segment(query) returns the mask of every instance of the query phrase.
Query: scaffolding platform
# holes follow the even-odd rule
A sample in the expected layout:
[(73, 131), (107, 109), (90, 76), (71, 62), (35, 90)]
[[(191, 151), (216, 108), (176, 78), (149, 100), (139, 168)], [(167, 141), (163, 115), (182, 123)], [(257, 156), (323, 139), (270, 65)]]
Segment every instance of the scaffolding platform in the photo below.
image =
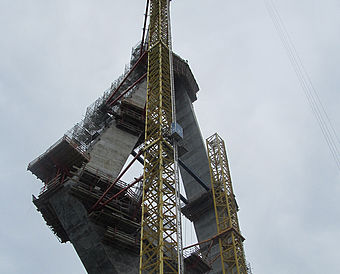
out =
[(116, 120), (117, 123), (116, 126), (134, 135), (138, 136), (144, 131), (145, 123), (144, 109), (139, 106), (135, 104), (130, 100), (128, 99), (124, 99), (121, 103)]
[(131, 189), (121, 192), (127, 185), (124, 181), (118, 181), (105, 198), (103, 202), (117, 193), (121, 193), (119, 197), (102, 206), (101, 210), (91, 212), (92, 207), (112, 182), (112, 178), (102, 177), (97, 173), (93, 173), (89, 170), (83, 168), (75, 171), (75, 176), (71, 179), (67, 179), (64, 184), (48, 184), (49, 187), (43, 192), (37, 198), (33, 196), (33, 202), (42, 215), (47, 224), (62, 243), (70, 240), (50, 202), (50, 198), (57, 192), (62, 190), (67, 186), (69, 194), (78, 199), (89, 213), (89, 220), (105, 230), (105, 232), (102, 239), (103, 243), (114, 246), (118, 245), (132, 252), (139, 249), (139, 240), (138, 238), (140, 227), (139, 221), (141, 212), (138, 196), (140, 195), (139, 192), (133, 192)]
[(201, 274), (209, 272), (209, 271), (213, 269), (209, 266), (209, 264), (204, 261), (201, 257), (201, 256), (194, 252), (195, 253), (191, 253), (188, 257), (184, 258), (185, 268), (187, 273), (190, 273)]
[(189, 219), (192, 223), (193, 222), (200, 218), (210, 209), (214, 207), (213, 203), (213, 199), (211, 191), (207, 192), (204, 192), (202, 195), (195, 199), (191, 201), (181, 209), (181, 211), (185, 217)]
[(53, 208), (46, 199), (41, 198), (37, 199), (33, 194), (33, 202), (37, 209), (42, 215), (47, 225), (57, 237), (61, 243), (65, 243), (69, 241), (69, 238), (67, 234), (59, 220)]
[(139, 254), (140, 250), (140, 239), (139, 239), (134, 235), (128, 234), (116, 229), (112, 228), (113, 227), (108, 227), (105, 233), (103, 241), (106, 244), (111, 245), (118, 246), (123, 249), (126, 249), (136, 254)]
[[(105, 192), (108, 187), (117, 179), (103, 172), (88, 165), (86, 165), (85, 168), (77, 170), (77, 171), (73, 173), (77, 176), (77, 182), (79, 182), (79, 186), (85, 190), (94, 194), (96, 193), (100, 195)], [(119, 200), (124, 202), (133, 203), (137, 204), (140, 200), (142, 194), (140, 189), (134, 191), (132, 188), (128, 188), (120, 193)], [(128, 185), (125, 181), (118, 180), (107, 194), (107, 197), (104, 197), (103, 202), (108, 198), (121, 191)], [(97, 201), (99, 198), (96, 197)]]
[(173, 68), (175, 76), (175, 83), (176, 85), (177, 80), (185, 85), (185, 88), (192, 103), (193, 102), (197, 100), (197, 98), (196, 94), (199, 90), (199, 89), (198, 85), (190, 68), (187, 61), (186, 61), (179, 56), (175, 54), (173, 54)]
[[(79, 199), (84, 205), (89, 211), (93, 205), (98, 201), (101, 196), (102, 192), (95, 189), (89, 190), (84, 184), (78, 183), (71, 188), (71, 194)], [(126, 201), (126, 197), (123, 195), (118, 200), (114, 200), (109, 203), (104, 207), (114, 215), (123, 217), (128, 218), (130, 217), (132, 212), (135, 208), (135, 203), (131, 203), (130, 201)]]
[(81, 167), (83, 163), (89, 162), (89, 156), (84, 149), (83, 151), (80, 146), (65, 135), (49, 148), (42, 154), (36, 159), (29, 163), (27, 170), (31, 171), (35, 175), (43, 182), (46, 184), (51, 180), (57, 175), (59, 169), (66, 171), (71, 171), (75, 167)]
[(130, 187), (123, 191), (122, 191), (128, 184), (122, 181), (117, 181), (114, 186), (107, 194), (104, 198), (103, 203), (111, 197), (119, 192), (120, 194), (117, 198), (102, 206), (101, 210), (91, 211), (92, 207), (98, 200), (108, 187), (113, 183), (114, 179), (111, 177), (106, 176), (99, 171), (91, 168), (88, 166), (80, 172), (78, 172), (78, 178), (76, 182), (72, 187), (70, 193), (81, 201), (85, 207), (89, 212), (89, 219), (94, 223), (103, 228), (105, 232), (102, 240), (105, 244), (129, 250), (131, 252), (139, 252), (139, 238), (138, 238), (140, 227), (139, 221), (141, 212), (140, 202), (141, 192), (131, 190)]

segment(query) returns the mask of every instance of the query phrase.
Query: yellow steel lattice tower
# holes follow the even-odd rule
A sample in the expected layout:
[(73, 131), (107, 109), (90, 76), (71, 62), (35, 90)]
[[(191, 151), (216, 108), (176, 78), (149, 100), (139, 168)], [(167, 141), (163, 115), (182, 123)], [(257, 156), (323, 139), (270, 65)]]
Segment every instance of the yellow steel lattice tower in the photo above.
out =
[(228, 162), (224, 142), (216, 132), (215, 134), (206, 139), (210, 170), (212, 189), (216, 220), (218, 234), (223, 234), (219, 239), (220, 253), (223, 273), (238, 274), (246, 274), (247, 270), (243, 246), (244, 239), (240, 232), (237, 214), (237, 205), (233, 191)]
[(171, 45), (169, 19), (169, 0), (150, 0), (150, 16), (148, 50), (147, 85), (146, 124), (145, 130), (144, 175), (142, 205), (141, 240), (140, 259), (140, 273), (178, 273), (178, 250), (176, 214), (176, 178), (174, 160), (174, 148), (169, 140), (172, 120), (172, 103), (172, 60), (170, 54)]

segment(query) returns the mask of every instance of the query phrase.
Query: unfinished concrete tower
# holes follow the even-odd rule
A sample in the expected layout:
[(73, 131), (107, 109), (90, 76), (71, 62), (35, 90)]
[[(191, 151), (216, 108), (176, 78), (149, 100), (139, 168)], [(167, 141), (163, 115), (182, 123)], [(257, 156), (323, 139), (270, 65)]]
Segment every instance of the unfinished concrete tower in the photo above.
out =
[[(144, 41), (144, 29), (142, 43), (133, 49), (129, 66), (123, 75), (113, 82), (110, 88), (86, 110), (85, 118), (75, 126), (45, 152), (29, 164), (28, 169), (42, 181), (44, 185), (38, 197), (33, 196), (33, 202), (42, 215), (48, 225), (61, 242), (70, 241), (74, 247), (88, 273), (95, 274), (118, 273), (143, 273), (147, 271), (163, 273), (163, 260), (168, 264), (164, 268), (164, 273), (173, 273), (182, 272), (181, 264), (184, 260), (184, 273), (245, 273), (246, 269), (239, 272), (232, 258), (236, 253), (229, 243), (230, 236), (224, 238), (224, 246), (220, 238), (234, 230), (229, 224), (219, 225), (218, 215), (231, 215), (224, 209), (216, 211), (216, 197), (231, 197), (230, 205), (236, 205), (236, 201), (231, 191), (229, 196), (216, 194), (226, 194), (225, 185), (231, 185), (230, 174), (226, 178), (223, 186), (212, 177), (206, 149), (193, 108), (193, 102), (197, 100), (196, 95), (199, 89), (187, 62), (178, 56), (172, 53), (168, 14), (168, 0), (151, 1), (151, 9), (149, 49)], [(177, 240), (172, 239), (175, 234), (180, 238), (178, 231), (180, 220), (179, 206), (183, 215), (193, 223), (198, 243), (190, 247), (182, 248)], [(123, 182), (121, 178), (136, 160), (144, 165), (144, 180), (141, 176), (129, 183)], [(174, 175), (178, 161), (186, 196), (181, 195), (182, 203), (179, 205), (177, 193), (169, 178)], [(182, 127), (184, 134), (164, 129), (163, 124), (178, 127)], [(149, 177), (145, 175), (149, 171), (160, 183), (147, 184)], [(152, 89), (159, 89), (158, 96), (150, 96)], [(160, 186), (157, 193), (150, 191), (151, 186)], [(174, 194), (176, 199), (157, 198)], [(176, 248), (177, 254), (171, 262), (169, 258)], [(160, 259), (159, 268), (155, 268), (153, 261)], [(176, 119), (171, 120), (169, 112), (176, 113)], [(150, 132), (158, 136), (147, 141)], [(124, 168), (130, 155), (134, 159)], [(145, 268), (139, 267), (144, 259), (147, 263)], [(159, 68), (155, 78), (149, 76)], [(175, 206), (176, 212), (169, 206), (170, 202)], [(150, 201), (145, 202), (146, 195), (151, 197)], [(212, 196), (211, 181), (215, 186)], [(149, 123), (155, 126), (145, 130)], [(155, 160), (159, 160), (156, 165), (151, 165)], [(167, 239), (157, 236), (165, 234)], [(217, 171), (215, 178), (221, 178)], [(140, 225), (149, 222), (151, 226)], [(148, 111), (151, 103), (153, 111)], [(243, 236), (241, 240), (239, 246), (242, 247)], [(157, 222), (159, 227), (151, 225)], [(177, 245), (171, 245), (172, 240)], [(158, 240), (163, 245), (157, 245)], [(165, 93), (165, 89), (172, 92)], [(168, 71), (161, 67), (167, 67)]]
[[(140, 46), (132, 50), (130, 68), (105, 91), (104, 95), (87, 108), (85, 118), (77, 124), (45, 152), (29, 164), (28, 169), (42, 181), (44, 185), (38, 197), (33, 196), (33, 202), (49, 226), (61, 242), (71, 242), (84, 265), (88, 273), (137, 273), (139, 265), (141, 189), (141, 177), (129, 184), (120, 180), (120, 175), (129, 155), (136, 155), (143, 143), (144, 133), (144, 112), (146, 97), (146, 55), (140, 56)], [(204, 144), (192, 104), (197, 99), (196, 94), (199, 89), (187, 62), (174, 54), (174, 66), (177, 119), (179, 124), (183, 127), (184, 137), (179, 146), (179, 164), (187, 199), (182, 197), (183, 207), (182, 212), (193, 222), (199, 243), (211, 238), (217, 234), (210, 184), (209, 165)], [(208, 270), (218, 274), (221, 270), (217, 259), (211, 266), (208, 260), (204, 261), (202, 254), (185, 252), (185, 261), (186, 273), (204, 273)], [(105, 194), (100, 207), (93, 211), (93, 207), (102, 195)], [(219, 252), (210, 250), (210, 257)], [(137, 155), (136, 160), (143, 161), (141, 157)]]

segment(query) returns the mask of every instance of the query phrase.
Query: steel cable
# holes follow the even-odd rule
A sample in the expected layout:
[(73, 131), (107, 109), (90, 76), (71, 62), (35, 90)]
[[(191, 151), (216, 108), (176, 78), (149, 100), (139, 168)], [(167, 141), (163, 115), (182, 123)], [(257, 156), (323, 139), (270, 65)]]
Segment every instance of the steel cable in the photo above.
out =
[(327, 144), (339, 170), (340, 170), (340, 155), (337, 142), (340, 143), (339, 138), (333, 125), (321, 101), (317, 91), (311, 80), (298, 54), (290, 36), (277, 8), (272, 0), (264, 0), (268, 12), (283, 45), (288, 55), (290, 61), (295, 73), (296, 74), (314, 116), (318, 123)]

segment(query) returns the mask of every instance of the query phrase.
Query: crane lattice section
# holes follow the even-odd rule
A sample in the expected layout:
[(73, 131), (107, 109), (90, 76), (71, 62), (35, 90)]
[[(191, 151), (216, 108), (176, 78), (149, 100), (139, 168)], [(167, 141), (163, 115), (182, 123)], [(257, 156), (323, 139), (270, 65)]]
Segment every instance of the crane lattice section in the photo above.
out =
[(224, 236), (219, 238), (220, 254), (222, 265), (222, 270), (224, 274), (246, 274), (247, 270), (243, 246), (244, 239), (241, 234), (238, 221), (237, 212), (238, 209), (233, 191), (230, 173), (224, 142), (217, 133), (207, 139), (207, 148), (210, 167), (211, 182), (216, 220), (218, 234), (223, 233)]
[(148, 51), (147, 84), (146, 122), (145, 131), (144, 173), (143, 188), (142, 211), (141, 245), (140, 262), (140, 273), (178, 273), (178, 253), (176, 218), (176, 199), (175, 184), (174, 151), (173, 146), (169, 140), (172, 118), (171, 77), (171, 72), (169, 42), (169, 4), (168, 0), (150, 0), (150, 17)]

